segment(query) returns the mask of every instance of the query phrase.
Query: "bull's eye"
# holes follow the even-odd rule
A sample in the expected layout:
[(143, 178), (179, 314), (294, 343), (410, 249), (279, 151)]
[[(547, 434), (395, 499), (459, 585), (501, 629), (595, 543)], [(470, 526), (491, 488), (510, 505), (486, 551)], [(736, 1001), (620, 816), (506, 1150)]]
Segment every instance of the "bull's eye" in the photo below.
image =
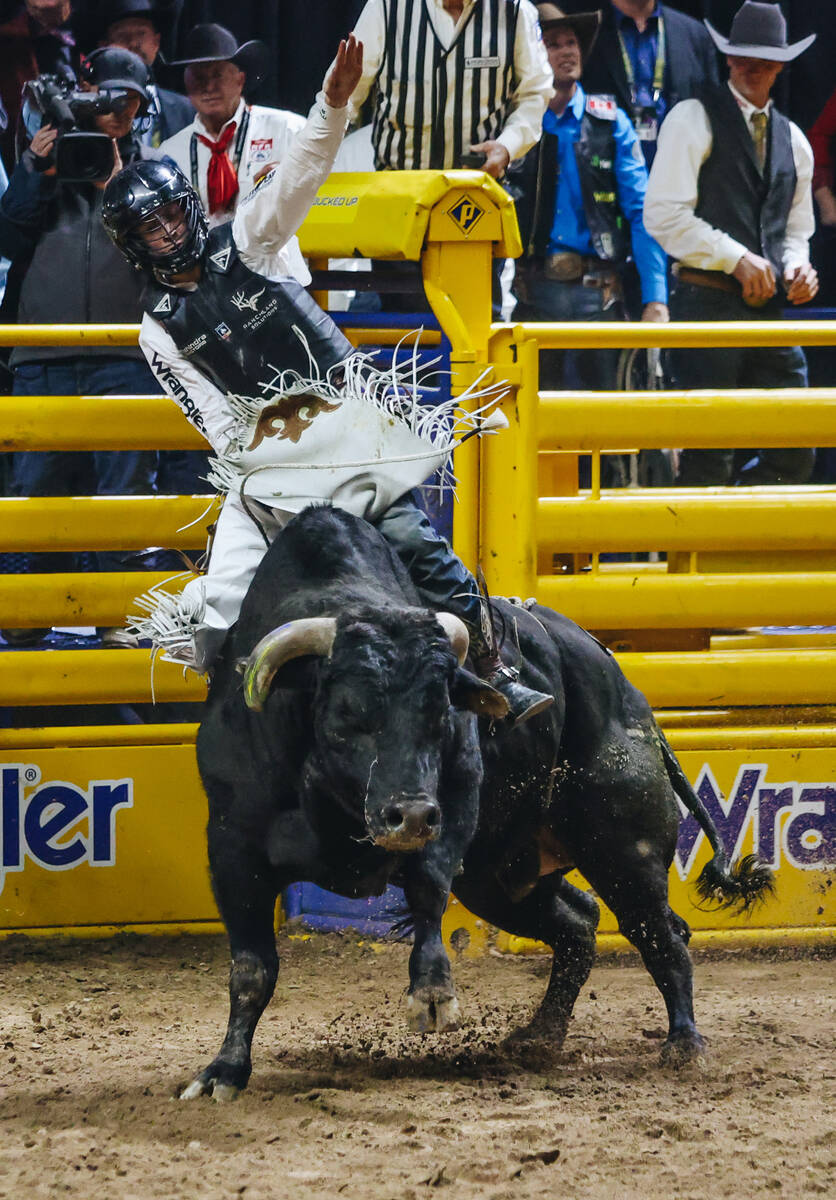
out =
[(379, 725), (379, 710), (358, 704), (352, 701), (345, 701), (338, 704), (336, 708), (336, 719), (339, 726), (343, 731), (354, 735), (371, 734), (377, 732)]

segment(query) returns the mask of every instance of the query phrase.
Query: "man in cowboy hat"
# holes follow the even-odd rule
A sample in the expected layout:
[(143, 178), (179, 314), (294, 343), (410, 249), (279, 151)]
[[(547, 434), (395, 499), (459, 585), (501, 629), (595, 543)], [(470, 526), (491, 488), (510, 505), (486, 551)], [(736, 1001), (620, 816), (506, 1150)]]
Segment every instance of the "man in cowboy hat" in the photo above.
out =
[[(251, 93), (265, 75), (269, 51), (263, 42), (252, 40), (239, 46), (233, 34), (222, 25), (209, 23), (194, 26), (186, 36), (184, 57), (170, 65), (185, 67), (185, 89), (197, 113), (193, 122), (162, 144), (160, 149), (177, 163), (199, 195), (212, 227), (233, 217), (238, 201), (248, 194), (262, 176), (282, 161), (306, 120), (294, 112), (246, 104), (243, 92)], [(301, 258), (297, 252), (294, 270), (301, 270)]]
[[(680, 100), (694, 96), (704, 85), (719, 83), (718, 62), (715, 48), (701, 23), (659, 0), (603, 0), (601, 29), (589, 57), (584, 63), (583, 82), (587, 92), (613, 94), (619, 105), (633, 120), (648, 167), (655, 153), (659, 128), (667, 113)], [(588, 0), (566, 0), (564, 7), (570, 12), (586, 8)]]
[[(509, 181), (517, 193), (517, 211), (524, 243), (524, 257), (518, 264), (516, 290), (520, 303), (515, 315), (527, 319), (556, 321), (625, 319), (620, 271), (632, 253), (641, 281), (644, 320), (667, 321), (666, 255), (643, 228), (642, 209), (647, 182), (647, 170), (631, 120), (611, 96), (587, 94), (579, 83), (582, 67), (598, 32), (600, 11), (568, 15), (551, 3), (539, 6), (544, 42), (554, 75), (554, 95), (543, 119), (543, 138), (509, 174)], [(572, 353), (584, 387), (595, 389), (615, 388), (618, 351), (595, 351)], [(543, 353), (544, 387), (564, 387), (565, 355), (547, 350)]]
[(187, 98), (179, 93), (159, 87), (153, 79), (153, 68), (159, 57), (162, 39), (171, 34), (176, 13), (172, 0), (102, 0), (94, 13), (95, 28), (94, 36), (100, 46), (118, 46), (131, 51), (144, 61), (152, 77), (148, 88), (151, 98), (146, 126), (141, 133), (143, 143), (156, 147), (193, 121), (195, 115), (193, 106)]
[[(787, 43), (786, 22), (778, 4), (746, 0), (735, 16), (729, 38), (722, 37), (707, 21), (706, 26), (717, 47), (728, 56), (729, 82), (676, 105), (663, 126), (645, 201), (645, 226), (678, 263), (672, 314), (674, 320), (730, 320), (779, 319), (787, 302), (795, 306), (811, 300), (819, 289), (816, 273), (810, 263), (808, 244), (814, 225), (811, 191), (813, 164), (812, 150), (802, 132), (775, 108), (769, 93), (785, 63), (799, 56), (814, 40), (814, 34), (792, 45)], [(709, 388), (807, 386), (806, 359), (800, 347), (678, 350), (671, 355), (671, 368), (682, 386)], [(810, 477), (815, 452), (808, 449), (769, 449), (741, 452), (722, 450), (683, 450), (677, 482), (688, 485), (802, 483)]]

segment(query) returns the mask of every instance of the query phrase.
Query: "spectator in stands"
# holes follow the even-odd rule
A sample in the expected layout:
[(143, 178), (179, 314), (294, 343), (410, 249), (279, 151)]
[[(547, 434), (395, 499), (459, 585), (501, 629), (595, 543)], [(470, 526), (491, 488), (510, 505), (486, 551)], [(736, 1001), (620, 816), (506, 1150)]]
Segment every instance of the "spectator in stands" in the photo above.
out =
[(368, 0), (354, 32), (365, 48), (363, 76), (349, 104), (353, 122), (369, 98), (373, 109), (372, 137), (377, 169), (449, 168), (462, 166), (467, 155), (484, 155), (484, 170), (499, 179), (512, 159), (522, 156), (539, 138), (543, 114), (552, 91), (551, 73), (538, 29), (536, 11), (529, 0), (432, 0), (417, 5), (403, 0)]
[(10, 175), (14, 167), (16, 156), (16, 140), (21, 104), (21, 91), (24, 83), (42, 74), (55, 72), (58, 67), (75, 68), (78, 62), (73, 35), (69, 27), (72, 6), (70, 0), (25, 0), (9, 18), (0, 23), (0, 98), (8, 117), (8, 126), (0, 135), (0, 155)]
[[(500, 178), (511, 161), (525, 154), (540, 136), (543, 113), (552, 93), (551, 72), (543, 46), (535, 9), (530, 0), (427, 0), (419, 5), (409, 0), (367, 0), (354, 31), (365, 47), (363, 76), (350, 103), (350, 121), (370, 120), (374, 165), (377, 170), (432, 169), (480, 166), (494, 178)], [(399, 293), (381, 297), (382, 306), (389, 311), (416, 311), (430, 308), (421, 292), (420, 274), (411, 264), (375, 263), (379, 275), (413, 276), (416, 295)], [(499, 317), (501, 262), (496, 260), (494, 278), (494, 307)]]
[[(717, 55), (705, 29), (695, 20), (657, 0), (603, 0), (602, 27), (594, 49), (584, 66), (583, 83), (588, 93), (614, 94), (619, 107), (631, 115), (649, 168), (655, 153), (659, 128), (667, 113), (678, 101), (694, 96), (702, 86), (719, 83)], [(585, 7), (585, 0), (570, 0), (569, 10)]]
[(151, 99), (146, 125), (141, 134), (143, 143), (156, 147), (193, 121), (195, 112), (191, 102), (183, 95), (160, 87), (153, 81), (154, 65), (158, 61), (162, 37), (174, 22), (175, 8), (170, 0), (107, 0), (102, 0), (98, 13), (98, 26), (96, 37), (99, 45), (114, 45), (128, 49), (142, 58), (149, 70), (151, 78), (148, 88)]
[[(9, 264), (9, 259), (0, 256), (0, 305), (5, 293), (6, 281)], [(0, 197), (4, 193), (8, 185), (8, 176), (1, 157), (0, 159)], [(8, 119), (1, 101), (0, 104), (0, 134), (6, 127)], [(0, 495), (5, 494), (2, 487), (3, 475), (2, 463), (0, 463)]]
[(263, 43), (253, 40), (240, 46), (231, 32), (219, 24), (200, 24), (191, 29), (185, 39), (185, 58), (171, 65), (185, 67), (185, 89), (198, 114), (192, 123), (162, 144), (161, 149), (177, 163), (199, 195), (212, 227), (233, 217), (238, 200), (250, 192), (260, 178), (281, 161), (306, 121), (303, 117), (288, 111), (247, 104), (242, 93), (255, 89), (266, 68), (267, 50)]
[[(631, 251), (641, 279), (644, 321), (667, 321), (667, 257), (659, 246), (644, 230), (642, 212), (648, 174), (632, 122), (610, 96), (587, 95), (578, 80), (598, 30), (600, 11), (565, 15), (555, 4), (542, 4), (539, 10), (544, 42), (554, 74), (554, 94), (543, 120), (543, 138), (509, 174), (509, 182), (517, 194), (517, 210), (524, 247), (524, 258), (518, 263), (515, 288), (519, 301), (514, 318), (555, 321), (625, 319), (621, 271)], [(585, 389), (615, 389), (618, 350), (571, 351), (542, 351), (541, 385), (547, 388), (567, 387), (564, 369), (571, 357)], [(625, 483), (622, 460), (608, 456), (604, 464), (613, 471), (606, 484)]]
[[(0, 200), (0, 253), (26, 262), (19, 300), (19, 321), (40, 324), (91, 322), (138, 324), (141, 318), (140, 294), (144, 283), (107, 236), (101, 221), (101, 201), (105, 183), (73, 183), (60, 181), (51, 162), (57, 131), (46, 124), (37, 133), (12, 174), (9, 186)], [(138, 347), (90, 347), (16, 347), (11, 354), (15, 395), (141, 395), (160, 390)], [(13, 454), (11, 492), (12, 496), (137, 495), (153, 493), (156, 456), (151, 450), (90, 453), (22, 452)], [(141, 157), (159, 157), (158, 152), (141, 147), (132, 130), (135, 118), (149, 102), (147, 67), (139, 57), (119, 47), (96, 50), (88, 59), (87, 86), (94, 90), (126, 89), (130, 99), (120, 112), (95, 117), (96, 128), (113, 139), (114, 170)], [(40, 555), (38, 570), (65, 569), (65, 556)], [(97, 554), (100, 569), (120, 569), (123, 561), (117, 552)], [(105, 631), (105, 644), (129, 644), (124, 630)], [(114, 421), (118, 422), (118, 403), (114, 403)]]
[[(769, 93), (784, 65), (812, 44), (815, 34), (789, 46), (785, 21), (779, 5), (745, 0), (734, 19), (728, 39), (705, 23), (718, 48), (728, 56), (729, 83), (705, 90), (701, 98), (682, 101), (666, 118), (650, 177), (644, 210), (646, 228), (678, 263), (678, 276), (671, 306), (673, 320), (779, 320), (785, 303), (802, 304), (813, 298), (819, 288), (816, 273), (810, 264), (808, 243), (814, 227), (811, 192), (813, 161), (811, 148), (801, 131), (775, 108)], [(671, 367), (681, 386), (699, 388), (807, 386), (806, 359), (800, 347), (687, 349), (671, 352)], [(803, 483), (811, 476), (814, 452), (807, 449), (767, 449), (751, 452), (688, 449), (682, 452), (677, 483), (689, 485)]]
[[(143, 144), (156, 147), (193, 122), (195, 110), (190, 100), (182, 94), (161, 88), (153, 81), (153, 65), (160, 60), (161, 40), (170, 34), (176, 15), (174, 0), (102, 0), (98, 16), (100, 45), (119, 45), (138, 55), (149, 69), (150, 81), (148, 87), (151, 100), (147, 119), (140, 122), (140, 136)], [(196, 494), (205, 490), (204, 479), (208, 470), (208, 455), (203, 451), (170, 450), (159, 452), (156, 476), (157, 491), (162, 494)], [(156, 566), (174, 565), (173, 556), (159, 557)]]
[(809, 132), (809, 137), (814, 156), (813, 193), (819, 208), (820, 217), (823, 224), (832, 227), (836, 227), (836, 192), (834, 188), (834, 163), (836, 155), (836, 92), (835, 90)]
[[(836, 305), (836, 181), (836, 91), (834, 91), (808, 133), (814, 157), (813, 194), (818, 207), (819, 222), (811, 249), (813, 259), (819, 271), (821, 285), (818, 304), (830, 307)], [(833, 451), (827, 451), (827, 457), (833, 457)]]

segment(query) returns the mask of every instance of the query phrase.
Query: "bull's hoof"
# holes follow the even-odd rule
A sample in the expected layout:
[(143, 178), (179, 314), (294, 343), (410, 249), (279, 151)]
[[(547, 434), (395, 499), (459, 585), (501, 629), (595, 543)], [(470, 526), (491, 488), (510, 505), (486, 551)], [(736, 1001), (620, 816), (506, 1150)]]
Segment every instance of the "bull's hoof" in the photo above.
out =
[(461, 1010), (456, 996), (434, 987), (423, 987), (407, 996), (407, 1022), (409, 1030), (414, 1033), (445, 1032), (457, 1029), (461, 1023)]
[(568, 1023), (567, 1019), (549, 1014), (536, 1013), (529, 1023), (511, 1031), (501, 1044), (505, 1052), (516, 1057), (525, 1057), (534, 1056), (539, 1058), (559, 1052), (563, 1046), (567, 1031)]
[(707, 1068), (707, 1049), (705, 1041), (700, 1034), (695, 1031), (669, 1037), (661, 1049), (659, 1061), (661, 1065), (675, 1069), (690, 1067), (700, 1070)]
[(249, 1065), (243, 1066), (226, 1062), (215, 1061), (188, 1084), (179, 1095), (180, 1100), (193, 1100), (205, 1095), (211, 1096), (216, 1102), (225, 1103), (236, 1099), (246, 1086), (250, 1072)]

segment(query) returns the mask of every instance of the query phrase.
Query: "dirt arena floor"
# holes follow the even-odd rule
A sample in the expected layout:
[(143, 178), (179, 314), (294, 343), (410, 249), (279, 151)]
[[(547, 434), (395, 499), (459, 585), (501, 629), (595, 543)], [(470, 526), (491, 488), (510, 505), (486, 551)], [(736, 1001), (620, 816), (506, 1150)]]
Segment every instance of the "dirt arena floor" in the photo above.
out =
[(542, 993), (548, 964), (544, 958), (496, 957), (459, 961), (454, 968), (467, 1022), (459, 1033), (424, 1037), (406, 1034), (402, 1014), (408, 947), (363, 944), (352, 934), (280, 939), (284, 962), (276, 995), (258, 1029), (251, 1086), (235, 1103), (177, 1100), (176, 1091), (215, 1055), (226, 1019), (226, 946), (220, 938), (141, 939), (77, 944), (15, 941), (0, 947), (0, 1120), (0, 1197), (190, 1198), (412, 1200), (443, 1194), (453, 1198), (682, 1198), (836, 1196), (836, 963), (832, 960), (771, 961), (732, 956), (697, 964), (697, 1016), (710, 1041), (710, 1066), (677, 1073), (656, 1065), (664, 1024), (661, 1000), (640, 966), (599, 965), (583, 992), (566, 1046), (550, 1060), (524, 1063), (505, 1056), (500, 1041)]

